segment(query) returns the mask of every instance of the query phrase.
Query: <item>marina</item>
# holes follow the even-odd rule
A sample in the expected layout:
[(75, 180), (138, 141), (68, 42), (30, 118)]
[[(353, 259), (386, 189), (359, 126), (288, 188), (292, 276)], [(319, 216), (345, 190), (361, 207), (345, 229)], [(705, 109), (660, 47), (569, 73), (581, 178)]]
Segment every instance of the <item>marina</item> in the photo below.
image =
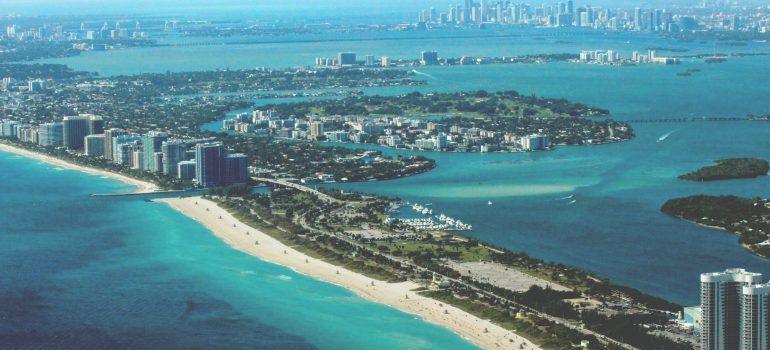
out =
[(419, 204), (406, 202), (404, 206), (409, 208), (416, 214), (421, 216), (419, 217), (405, 217), (395, 218), (402, 223), (407, 225), (419, 232), (430, 231), (471, 231), (473, 226), (465, 223), (459, 219), (448, 216), (442, 213), (434, 216), (434, 210), (427, 207), (433, 204), (427, 204), (423, 205)]

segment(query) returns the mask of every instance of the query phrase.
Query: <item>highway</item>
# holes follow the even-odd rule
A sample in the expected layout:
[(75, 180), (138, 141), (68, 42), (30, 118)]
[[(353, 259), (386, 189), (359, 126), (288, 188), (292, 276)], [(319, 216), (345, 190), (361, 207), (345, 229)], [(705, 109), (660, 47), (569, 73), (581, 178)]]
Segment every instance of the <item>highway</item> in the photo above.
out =
[(290, 182), (285, 180), (265, 178), (256, 177), (252, 179), (258, 182), (266, 183), (290, 188), (315, 195), (315, 196), (324, 201), (328, 203), (345, 204), (345, 202), (341, 200), (332, 197), (319, 191), (303, 185)]

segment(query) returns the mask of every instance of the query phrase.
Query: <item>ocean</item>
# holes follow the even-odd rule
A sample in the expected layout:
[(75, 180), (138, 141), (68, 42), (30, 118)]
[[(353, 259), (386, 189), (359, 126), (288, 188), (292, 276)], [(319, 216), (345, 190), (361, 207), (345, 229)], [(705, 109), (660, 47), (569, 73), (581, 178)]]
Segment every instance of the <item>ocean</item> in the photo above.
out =
[(313, 279), (232, 249), (199, 224), (163, 204), (134, 199), (96, 198), (88, 194), (127, 191), (129, 187), (119, 182), (60, 168), (16, 155), (0, 152), (0, 264), (0, 348), (156, 349), (195, 348), (260, 349), (471, 349), (475, 347), (449, 331), (383, 305), (369, 302), (340, 287)]

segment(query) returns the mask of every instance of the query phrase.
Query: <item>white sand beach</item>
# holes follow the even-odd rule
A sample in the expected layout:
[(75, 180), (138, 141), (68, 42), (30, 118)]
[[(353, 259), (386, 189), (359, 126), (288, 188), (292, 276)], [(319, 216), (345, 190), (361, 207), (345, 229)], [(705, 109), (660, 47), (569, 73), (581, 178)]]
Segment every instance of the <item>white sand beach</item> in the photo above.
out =
[(138, 180), (124, 175), (108, 171), (74, 164), (51, 156), (2, 143), (0, 143), (0, 151), (3, 151), (20, 155), (25, 157), (34, 159), (55, 165), (62, 168), (70, 169), (79, 171), (94, 175), (108, 177), (136, 187), (134, 193), (146, 193), (158, 191), (158, 186), (152, 183)]
[(384, 304), (402, 311), (420, 316), (427, 321), (452, 330), (476, 345), (486, 349), (541, 349), (527, 340), (486, 320), (483, 320), (450, 305), (446, 305), (436, 300), (421, 296), (411, 290), (420, 287), (412, 282), (390, 283), (373, 279), (365, 276), (308, 256), (287, 246), (270, 236), (244, 224), (211, 201), (198, 197), (161, 199), (156, 201), (167, 203), (173, 208), (201, 223), (216, 235), (232, 247), (267, 261), (288, 267), (314, 278), (339, 285), (368, 300)]

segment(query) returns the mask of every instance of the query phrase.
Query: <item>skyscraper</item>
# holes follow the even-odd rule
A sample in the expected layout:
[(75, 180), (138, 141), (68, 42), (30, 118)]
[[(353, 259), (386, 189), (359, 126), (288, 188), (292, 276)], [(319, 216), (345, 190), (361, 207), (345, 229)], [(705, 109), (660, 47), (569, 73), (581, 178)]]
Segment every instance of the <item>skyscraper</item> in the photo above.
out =
[(169, 140), (162, 143), (161, 149), (163, 156), (163, 174), (176, 177), (178, 170), (178, 163), (186, 159), (187, 146), (182, 140)]
[(222, 182), (223, 147), (221, 143), (205, 143), (196, 145), (196, 163), (195, 167), (196, 175), (196, 180), (199, 186), (204, 187), (210, 187), (220, 185)]
[(324, 127), (323, 122), (319, 121), (314, 121), (310, 123), (310, 135), (312, 139), (316, 140), (320, 138), (324, 133)]
[(340, 52), (342, 53), (338, 53), (338, 62), (340, 66), (346, 66), (355, 65), (356, 63), (356, 55), (355, 53), (345, 52)]
[(723, 272), (705, 273), (700, 275), (701, 287), (702, 327), (701, 332), (701, 350), (722, 350), (739, 349), (741, 329), (741, 316), (742, 312), (741, 305), (743, 289), (761, 283), (762, 274), (748, 272), (743, 269), (728, 269)]
[(634, 29), (638, 30), (642, 30), (643, 28), (643, 16), (642, 9), (640, 8), (635, 8), (634, 11)]
[(152, 171), (157, 172), (161, 172), (163, 171), (164, 163), (163, 158), (164, 160), (163, 153), (161, 152), (155, 152), (153, 155), (152, 163), (153, 161)]
[(125, 135), (127, 134), (125, 130), (114, 128), (105, 131), (105, 146), (104, 155), (105, 159), (112, 160), (113, 158), (113, 138), (119, 136)]
[(59, 122), (54, 122), (52, 123), (46, 123), (39, 125), (39, 134), (38, 143), (40, 146), (53, 147), (59, 147), (63, 145), (63, 123)]
[(177, 171), (179, 179), (184, 180), (191, 180), (195, 178), (196, 174), (196, 163), (195, 159), (190, 161), (182, 161), (178, 163), (178, 167)]
[(229, 184), (246, 183), (248, 180), (248, 165), (247, 156), (243, 154), (229, 154), (224, 158), (223, 175), (224, 184)]
[(420, 63), (423, 65), (434, 65), (438, 63), (438, 53), (435, 51), (421, 51), (420, 56)]
[(512, 23), (517, 24), (521, 23), (521, 14), (522, 10), (520, 5), (514, 5), (511, 10), (512, 22)]
[(65, 116), (63, 119), (63, 144), (66, 148), (74, 150), (83, 149), (84, 145), (84, 139), (88, 134), (88, 122), (89, 118), (86, 116)]
[(85, 149), (85, 154), (90, 157), (99, 157), (104, 155), (105, 146), (104, 148), (105, 134), (95, 134), (86, 136), (84, 141)]
[(770, 284), (760, 284), (762, 285), (745, 286), (742, 288), (741, 311), (741, 316), (740, 349), (745, 350), (765, 350), (770, 348), (770, 322), (768, 309), (770, 301)]
[[(131, 159), (130, 163), (132, 169), (140, 170), (144, 170), (143, 166), (144, 164), (144, 155), (143, 151), (139, 150), (133, 150), (131, 154)], [(130, 146), (128, 145), (123, 145), (120, 147), (126, 146)]]
[(89, 135), (96, 134), (103, 134), (104, 132), (104, 128), (105, 122), (103, 118), (99, 116), (88, 115), (88, 133)]
[(142, 142), (144, 154), (143, 159), (143, 170), (151, 172), (161, 172), (164, 170), (156, 168), (155, 155), (156, 152), (161, 152), (162, 143), (168, 139), (168, 134), (161, 132), (151, 131), (142, 138)]
[[(117, 135), (112, 138), (112, 160), (114, 164), (128, 165), (132, 165), (132, 153), (139, 148), (139, 145), (141, 141), (141, 137), (126, 134), (124, 135)], [(144, 164), (139, 164), (141, 170)]]

